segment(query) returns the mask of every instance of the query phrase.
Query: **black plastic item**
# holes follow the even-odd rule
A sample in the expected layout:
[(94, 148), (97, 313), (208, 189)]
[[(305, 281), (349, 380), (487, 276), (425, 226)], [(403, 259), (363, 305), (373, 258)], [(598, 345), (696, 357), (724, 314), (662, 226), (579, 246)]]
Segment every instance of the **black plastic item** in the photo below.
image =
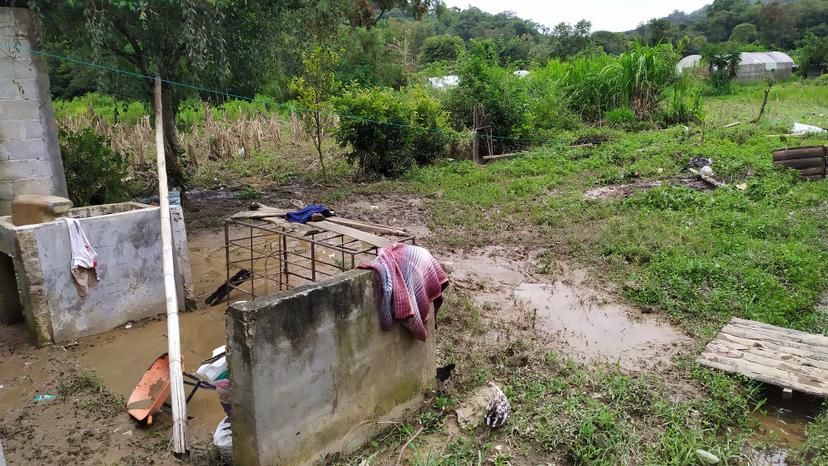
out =
[(239, 285), (247, 280), (251, 277), (251, 271), (244, 269), (242, 269), (230, 279), (228, 283), (223, 284), (207, 298), (204, 302), (209, 306), (216, 305), (228, 296), (232, 288)]

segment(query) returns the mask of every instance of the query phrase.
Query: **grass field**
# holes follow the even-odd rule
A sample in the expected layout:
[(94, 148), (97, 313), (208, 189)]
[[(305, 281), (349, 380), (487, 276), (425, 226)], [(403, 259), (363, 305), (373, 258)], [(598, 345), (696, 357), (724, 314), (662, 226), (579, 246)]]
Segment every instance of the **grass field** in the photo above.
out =
[[(758, 124), (747, 123), (757, 116), (764, 86), (737, 86), (734, 95), (705, 99), (706, 124), (630, 133), (594, 128), (565, 133), (522, 156), (479, 166), (461, 160), (410, 171), (403, 180), (370, 185), (369, 191), (402, 191), (428, 195), (433, 231), (443, 232), (433, 240), (446, 248), (472, 248), (492, 244), (514, 244), (543, 248), (548, 261), (563, 260), (584, 266), (621, 289), (627, 301), (664, 313), (696, 338), (697, 352), (732, 315), (828, 335), (828, 313), (815, 311), (815, 304), (828, 286), (828, 182), (800, 182), (796, 174), (773, 166), (770, 151), (779, 147), (828, 143), (828, 134), (798, 138), (769, 136), (788, 132), (794, 121), (828, 127), (828, 88), (791, 83), (774, 85), (764, 117)], [(690, 354), (677, 363), (680, 373), (672, 380), (697, 388), (692, 396), (677, 399), (661, 375), (627, 376), (611, 368), (585, 367), (527, 343), (519, 352), (529, 358), (516, 365), (503, 346), (479, 345), (450, 331), (468, 328), (469, 301), (454, 301), (447, 306), (449, 329), (442, 343), (446, 360), (464, 360), (473, 370), (459, 385), (472, 388), (492, 377), (505, 381), (516, 413), (508, 428), (497, 433), (479, 430), (464, 436), (449, 436), (435, 413), (427, 413), (354, 461), (399, 447), (418, 423), (428, 424), (433, 435), (446, 441), (438, 458), (425, 441), (412, 444), (416, 464), (524, 464), (552, 456), (572, 464), (697, 464), (695, 449), (703, 448), (736, 465), (743, 461), (739, 451), (756, 426), (750, 415), (764, 403), (756, 384), (698, 367)], [(787, 459), (793, 464), (828, 464), (827, 419), (825, 414), (809, 425), (807, 441)], [(686, 166), (693, 157), (711, 157), (716, 177), (729, 186), (702, 192), (669, 182), (687, 175)], [(636, 193), (625, 199), (585, 199), (584, 192), (596, 187), (658, 180), (665, 185)], [(569, 147), (577, 137), (596, 134), (608, 139), (597, 147)], [(497, 444), (512, 445), (509, 455), (494, 449)], [(437, 406), (451, 406), (455, 399), (438, 399)], [(742, 124), (721, 128), (738, 120)]]

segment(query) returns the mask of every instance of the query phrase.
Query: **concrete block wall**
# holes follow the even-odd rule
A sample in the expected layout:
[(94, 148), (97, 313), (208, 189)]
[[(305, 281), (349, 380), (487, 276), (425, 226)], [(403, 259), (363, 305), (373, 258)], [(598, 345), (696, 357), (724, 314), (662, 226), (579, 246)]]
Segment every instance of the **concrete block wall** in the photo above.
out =
[(400, 418), (406, 409), (418, 407), (435, 378), (435, 349), (434, 318), (429, 319), (429, 339), (424, 343), (415, 339), (406, 328), (398, 325), (388, 332), (381, 330), (378, 316), (379, 296), (372, 271), (353, 270), (329, 279), (252, 301), (234, 303), (226, 313), (227, 350), (232, 386), (232, 426), (235, 463), (249, 466), (313, 464), (330, 453), (354, 451), (387, 426), (376, 421)]
[(64, 171), (58, 143), (57, 128), (51, 101), (47, 65), (44, 59), (30, 52), (38, 47), (30, 11), (23, 8), (0, 7), (0, 215), (9, 215), (11, 199), (20, 194), (53, 194), (66, 197), (67, 193)]
[[(123, 324), (164, 313), (165, 305), (159, 208), (133, 202), (72, 209), (69, 215), (78, 219), (98, 255), (98, 284), (89, 290), (86, 297), (81, 297), (76, 290), (70, 271), (71, 255), (67, 223), (60, 220), (46, 223), (16, 227), (10, 223), (10, 217), (0, 217), (0, 256), (5, 255), (13, 258), (12, 277), (16, 276), (19, 293), (18, 309), (11, 308), (15, 302), (0, 301), (0, 317), (17, 321), (22, 313), (36, 344), (71, 342), (79, 338), (108, 331)], [(193, 294), (185, 226), (181, 208), (173, 205), (171, 212), (175, 273), (180, 310), (195, 308)], [(9, 287), (9, 269), (0, 269), (0, 284)]]

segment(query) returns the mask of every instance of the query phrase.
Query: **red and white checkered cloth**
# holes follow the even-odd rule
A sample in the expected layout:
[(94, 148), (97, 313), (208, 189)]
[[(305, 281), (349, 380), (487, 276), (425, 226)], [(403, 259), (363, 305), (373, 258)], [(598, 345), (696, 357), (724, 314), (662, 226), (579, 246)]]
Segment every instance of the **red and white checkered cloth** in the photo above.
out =
[(429, 316), (430, 304), (434, 303), (435, 315), (442, 303), (442, 292), (448, 286), (449, 280), (439, 263), (426, 248), (396, 243), (389, 247), (381, 248), (376, 259), (368, 263), (360, 264), (357, 268), (374, 269), (382, 291), (382, 300), (380, 308), (380, 319), (383, 330), (389, 330), (397, 319), (412, 332), (417, 339), (425, 342), (427, 335), (426, 325)]

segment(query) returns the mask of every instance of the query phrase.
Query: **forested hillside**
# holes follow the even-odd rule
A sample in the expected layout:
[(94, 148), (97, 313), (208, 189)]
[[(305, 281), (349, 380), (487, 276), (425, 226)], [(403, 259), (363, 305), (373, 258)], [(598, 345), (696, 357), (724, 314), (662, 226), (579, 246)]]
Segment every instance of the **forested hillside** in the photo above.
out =
[[(587, 19), (571, 25), (563, 22), (550, 28), (508, 13), (490, 14), (473, 7), (465, 9), (449, 8), (439, 2), (376, 2), (341, 0), (325, 3), (327, 8), (300, 1), (278, 13), (270, 12), (269, 26), (276, 32), (252, 55), (242, 54), (223, 64), (234, 78), (221, 80), (222, 75), (213, 73), (203, 81), (232, 93), (247, 95), (265, 93), (279, 100), (290, 98), (289, 80), (301, 71), (301, 55), (318, 43), (337, 50), (341, 59), (336, 71), (339, 81), (399, 88), (418, 78), (456, 72), (457, 59), (471, 48), (472, 41), (486, 41), (501, 65), (515, 69), (542, 66), (551, 59), (594, 53), (600, 49), (612, 55), (624, 52), (637, 40), (652, 45), (669, 42), (678, 47), (680, 53), (700, 53), (707, 44), (721, 44), (742, 50), (781, 50), (791, 52), (805, 69), (824, 67), (828, 51), (828, 0), (797, 0), (777, 2), (752, 2), (748, 0), (718, 0), (698, 11), (687, 14), (677, 11), (667, 17), (647, 21), (634, 31), (624, 33), (593, 31)], [(125, 98), (143, 95), (143, 89), (129, 89), (134, 84), (105, 79), (95, 70), (80, 71), (65, 63), (53, 68), (53, 92), (57, 98), (69, 98), (95, 90), (123, 94)], [(73, 41), (61, 15), (45, 15), (44, 20), (50, 30), (63, 32), (49, 37), (48, 47), (75, 57), (93, 56), (96, 52), (90, 42)], [(110, 51), (113, 59), (130, 61), (124, 51)], [(253, 31), (236, 31), (239, 41), (249, 40), (243, 35)], [(78, 8), (70, 8), (65, 12), (78, 15)], [(232, 14), (225, 17), (225, 21), (238, 20)], [(43, 12), (49, 2), (41, 2)]]
[(676, 11), (664, 18), (653, 18), (628, 34), (632, 37), (639, 37), (651, 43), (663, 42), (684, 43), (688, 52), (698, 53), (708, 44), (723, 44), (727, 47), (745, 50), (779, 50), (793, 52), (799, 66), (805, 69), (824, 69), (828, 60), (828, 5), (827, 0), (759, 0), (716, 0), (711, 4), (690, 14)]

